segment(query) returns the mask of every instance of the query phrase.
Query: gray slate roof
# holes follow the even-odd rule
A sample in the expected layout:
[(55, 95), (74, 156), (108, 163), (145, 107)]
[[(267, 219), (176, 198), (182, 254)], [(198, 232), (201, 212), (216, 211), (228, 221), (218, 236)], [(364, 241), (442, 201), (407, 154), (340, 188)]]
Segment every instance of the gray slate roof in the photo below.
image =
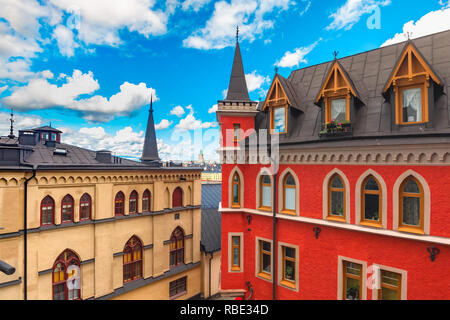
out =
[(235, 54), (232, 69), (228, 90), (227, 94), (226, 101), (237, 101), (242, 102), (247, 101), (251, 101), (249, 97), (245, 76), (239, 42), (236, 43)]
[(207, 253), (213, 253), (221, 250), (221, 214), (218, 210), (221, 199), (221, 184), (202, 184), (202, 196), (201, 229), (202, 227), (201, 243)]
[[(437, 94), (432, 117), (429, 125), (416, 125), (396, 127), (392, 124), (393, 106), (383, 95), (383, 89), (394, 69), (399, 58), (408, 43), (405, 42), (339, 59), (339, 64), (342, 66), (363, 103), (357, 106), (353, 121), (353, 137), (348, 139), (369, 138), (398, 137), (414, 135), (424, 136), (431, 134), (450, 135), (450, 113), (449, 100), (447, 94), (450, 84), (450, 30), (412, 40), (414, 45), (437, 75), (443, 82), (443, 94)], [(321, 113), (321, 108), (314, 103), (324, 81), (335, 60), (293, 71), (287, 79), (288, 87), (293, 89), (303, 106), (289, 111), (288, 134), (280, 136), (280, 144), (297, 144), (323, 142), (319, 136), (322, 124)], [(267, 110), (258, 114), (255, 121), (256, 129), (268, 128), (269, 120), (269, 114)]]

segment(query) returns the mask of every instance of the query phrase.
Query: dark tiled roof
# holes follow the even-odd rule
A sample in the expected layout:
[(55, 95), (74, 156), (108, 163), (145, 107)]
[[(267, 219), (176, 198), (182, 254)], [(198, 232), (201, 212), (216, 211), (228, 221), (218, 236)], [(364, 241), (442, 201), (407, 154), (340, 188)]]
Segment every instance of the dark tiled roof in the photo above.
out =
[(34, 128), (30, 130), (37, 131), (49, 131), (61, 133), (63, 132), (55, 128), (48, 126), (41, 126), (43, 127)]
[(201, 229), (202, 227), (201, 243), (207, 253), (215, 252), (221, 250), (221, 214), (218, 210), (221, 199), (221, 184), (202, 184), (202, 206)]
[(18, 138), (10, 138), (7, 136), (0, 136), (0, 145), (17, 145), (19, 143)]
[[(367, 139), (384, 137), (421, 136), (428, 134), (450, 135), (450, 113), (449, 100), (446, 94), (450, 85), (450, 30), (412, 40), (415, 46), (432, 69), (442, 81), (444, 94), (437, 93), (432, 116), (429, 124), (409, 126), (396, 126), (392, 124), (393, 106), (383, 95), (384, 87), (392, 73), (398, 60), (408, 43), (405, 42), (343, 58), (338, 60), (359, 96), (360, 103), (356, 106), (353, 121), (353, 140), (361, 138)], [(323, 142), (319, 135), (322, 123), (321, 108), (315, 104), (315, 100), (327, 75), (334, 61), (324, 63), (293, 71), (286, 81), (296, 94), (302, 101), (302, 112), (289, 111), (288, 134), (280, 136), (280, 144), (297, 144)], [(267, 129), (269, 114), (267, 109), (256, 117), (256, 129)], [(331, 143), (332, 139), (326, 140)]]
[(247, 101), (251, 101), (249, 97), (245, 76), (240, 48), (239, 43), (237, 43), (236, 46), (234, 59), (232, 69), (228, 90), (227, 94), (226, 101), (241, 101), (239, 102)]

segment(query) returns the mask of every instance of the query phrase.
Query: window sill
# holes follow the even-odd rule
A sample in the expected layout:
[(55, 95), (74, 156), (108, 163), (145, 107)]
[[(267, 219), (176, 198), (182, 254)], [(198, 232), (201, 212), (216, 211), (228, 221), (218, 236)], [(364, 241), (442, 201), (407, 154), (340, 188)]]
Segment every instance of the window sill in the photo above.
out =
[(397, 231), (408, 233), (416, 234), (421, 235), (425, 235), (425, 232), (422, 230), (418, 228), (412, 227), (408, 227), (402, 226), (404, 227), (398, 227)]
[(236, 209), (241, 209), (241, 206), (239, 205), (232, 205), (231, 208)]
[(256, 276), (259, 277), (263, 279), (264, 280), (271, 281), (272, 279), (271, 275), (266, 273), (260, 272), (262, 273), (260, 273)]
[(287, 288), (296, 290), (297, 288), (296, 289), (296, 284), (292, 282), (286, 280), (282, 280), (281, 282), (280, 280), (280, 285), (284, 287), (288, 287)]
[(326, 219), (330, 221), (340, 222), (345, 223), (347, 222), (345, 218), (345, 217), (330, 216), (329, 215)]
[(272, 208), (266, 207), (261, 207), (259, 208), (258, 209), (258, 210), (268, 212), (272, 212)]
[(294, 211), (286, 210), (284, 210), (279, 213), (292, 216), (297, 216), (297, 213)]
[(232, 267), (231, 270), (231, 272), (241, 272), (241, 271), (240, 267)]
[(360, 224), (360, 225), (368, 227), (378, 228), (381, 229), (383, 228), (382, 223), (378, 222), (365, 221), (361, 221)]

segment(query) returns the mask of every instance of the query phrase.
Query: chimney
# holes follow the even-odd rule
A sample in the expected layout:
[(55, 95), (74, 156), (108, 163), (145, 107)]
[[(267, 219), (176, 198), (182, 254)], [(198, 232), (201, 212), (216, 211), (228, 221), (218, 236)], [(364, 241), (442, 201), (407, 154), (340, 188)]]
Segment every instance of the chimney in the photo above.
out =
[(34, 146), (37, 144), (38, 138), (38, 133), (31, 130), (20, 130), (19, 133), (19, 144), (21, 145)]
[(101, 150), (96, 152), (96, 160), (101, 163), (110, 164), (112, 163), (112, 158), (111, 151), (105, 150)]

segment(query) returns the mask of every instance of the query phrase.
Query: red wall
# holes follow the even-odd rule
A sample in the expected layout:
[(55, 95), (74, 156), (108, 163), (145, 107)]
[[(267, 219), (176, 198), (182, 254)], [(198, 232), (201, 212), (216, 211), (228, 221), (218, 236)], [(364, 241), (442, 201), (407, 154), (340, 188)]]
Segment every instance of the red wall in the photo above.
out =
[[(441, 251), (433, 263), (426, 249), (433, 244), (323, 226), (318, 240), (316, 240), (313, 230), (314, 225), (278, 219), (277, 240), (299, 246), (299, 293), (277, 286), (277, 299), (337, 299), (338, 255), (367, 262), (367, 267), (374, 263), (405, 270), (407, 271), (407, 299), (450, 299), (450, 277), (448, 270), (450, 263), (450, 250), (448, 246), (436, 245)], [(450, 189), (450, 167), (414, 166), (366, 166), (292, 165), (280, 167), (280, 174), (288, 167), (295, 171), (300, 182), (300, 216), (322, 219), (322, 196), (323, 180), (328, 173), (336, 168), (344, 172), (350, 183), (350, 207), (351, 223), (355, 224), (355, 186), (359, 177), (370, 168), (382, 176), (387, 186), (388, 205), (387, 228), (392, 229), (393, 220), (392, 205), (393, 185), (400, 175), (411, 169), (423, 176), (428, 183), (431, 194), (431, 236), (450, 237), (450, 198), (447, 194)], [(255, 277), (255, 237), (272, 239), (272, 219), (254, 215), (249, 232), (246, 214), (232, 213), (222, 213), (222, 289), (246, 289), (245, 281), (250, 281), (254, 289), (256, 299), (272, 299), (272, 284)], [(244, 232), (244, 274), (228, 274), (228, 232)], [(238, 165), (245, 178), (244, 208), (255, 209), (256, 203), (256, 178), (262, 166), (254, 165)], [(236, 166), (223, 164), (222, 207), (228, 207), (228, 178), (230, 171)], [(371, 300), (372, 294), (368, 289), (367, 298)]]
[(241, 128), (244, 132), (244, 138), (250, 135), (254, 130), (254, 117), (232, 117), (234, 118), (226, 117), (221, 117), (221, 132), (223, 139), (222, 145), (225, 147), (232, 147), (238, 144), (233, 141), (227, 141), (226, 136), (226, 130), (234, 130), (234, 124), (240, 124)]

